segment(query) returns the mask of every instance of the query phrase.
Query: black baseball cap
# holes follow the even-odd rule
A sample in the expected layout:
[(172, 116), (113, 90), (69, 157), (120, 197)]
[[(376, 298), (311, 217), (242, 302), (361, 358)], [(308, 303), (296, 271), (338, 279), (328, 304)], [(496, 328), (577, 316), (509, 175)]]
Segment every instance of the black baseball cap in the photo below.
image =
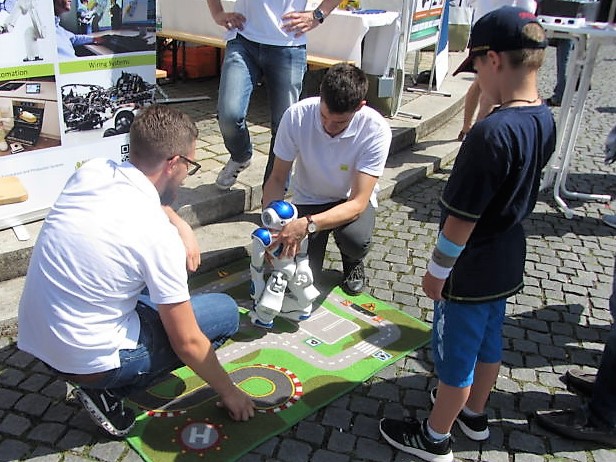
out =
[(476, 22), (472, 29), (470, 38), (469, 55), (456, 70), (453, 75), (463, 72), (475, 72), (473, 66), (473, 58), (486, 54), (490, 50), (498, 52), (525, 49), (543, 49), (547, 47), (547, 39), (538, 42), (522, 35), (522, 28), (530, 23), (538, 23), (536, 16), (526, 10), (516, 7), (504, 6), (485, 15)]

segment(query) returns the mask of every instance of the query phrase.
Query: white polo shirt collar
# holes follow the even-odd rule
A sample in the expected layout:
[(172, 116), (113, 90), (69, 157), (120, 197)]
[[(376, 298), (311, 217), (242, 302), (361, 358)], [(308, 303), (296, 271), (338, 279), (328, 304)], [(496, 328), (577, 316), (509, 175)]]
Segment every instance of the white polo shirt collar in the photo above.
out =
[(343, 132), (333, 137), (328, 134), (324, 129), (322, 123), (320, 104), (320, 97), (318, 106), (317, 104), (317, 109), (314, 113), (314, 122), (317, 132), (321, 134), (329, 140), (333, 140), (345, 138), (350, 138), (355, 137), (358, 131), (358, 125), (357, 121), (356, 112), (353, 116), (350, 123)]
[(143, 172), (136, 168), (133, 164), (128, 161), (125, 161), (116, 167), (117, 171), (122, 174), (133, 184), (149, 198), (160, 204), (160, 195), (152, 182), (147, 178)]

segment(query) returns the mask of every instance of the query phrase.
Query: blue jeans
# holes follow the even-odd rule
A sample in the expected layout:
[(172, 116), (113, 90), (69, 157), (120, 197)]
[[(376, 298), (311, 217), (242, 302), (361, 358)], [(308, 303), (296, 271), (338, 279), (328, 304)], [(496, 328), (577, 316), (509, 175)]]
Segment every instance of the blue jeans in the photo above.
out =
[(227, 43), (219, 87), (218, 110), (219, 127), (226, 147), (234, 161), (243, 163), (252, 157), (252, 147), (246, 121), (250, 98), (256, 85), (264, 78), (267, 88), (270, 105), (271, 129), (272, 137), (265, 177), (269, 176), (273, 162), (273, 145), (280, 120), (286, 109), (299, 100), (304, 74), (306, 70), (306, 46), (278, 46), (266, 45), (251, 41), (238, 34), (236, 38)]
[(561, 104), (565, 88), (567, 75), (567, 71), (569, 56), (573, 48), (574, 42), (570, 39), (553, 39), (556, 43), (556, 57), (557, 77), (556, 84), (554, 88), (552, 98), (556, 103)]
[[(154, 381), (183, 365), (171, 347), (168, 337), (154, 305), (149, 300), (139, 301), (136, 309), (139, 315), (141, 326), (137, 348), (130, 350), (120, 350), (120, 367), (109, 371), (102, 380), (95, 383), (84, 384), (84, 388), (103, 388), (108, 389), (118, 396), (125, 397), (136, 391), (147, 388)], [(210, 339), (212, 346), (216, 349), (223, 345), (227, 339), (237, 332), (239, 325), (239, 313), (236, 302), (226, 294), (214, 293), (199, 294), (191, 298), (194, 313), (198, 324), (203, 333)]]
[(612, 428), (616, 428), (616, 262), (615, 260), (613, 290), (609, 304), (613, 320), (612, 328), (605, 345), (593, 390), (592, 398), (589, 407), (591, 420), (596, 424), (607, 426)]

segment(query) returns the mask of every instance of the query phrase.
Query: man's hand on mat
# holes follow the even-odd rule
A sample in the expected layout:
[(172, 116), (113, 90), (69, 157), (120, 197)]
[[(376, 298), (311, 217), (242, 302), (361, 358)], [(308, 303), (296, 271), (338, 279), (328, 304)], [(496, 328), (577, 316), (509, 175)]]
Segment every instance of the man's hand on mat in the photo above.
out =
[(217, 402), (217, 406), (226, 408), (231, 418), (236, 421), (246, 421), (253, 417), (254, 417), (255, 409), (253, 401), (248, 395), (238, 388), (235, 385), (229, 394), (224, 395), (220, 395), (222, 401)]

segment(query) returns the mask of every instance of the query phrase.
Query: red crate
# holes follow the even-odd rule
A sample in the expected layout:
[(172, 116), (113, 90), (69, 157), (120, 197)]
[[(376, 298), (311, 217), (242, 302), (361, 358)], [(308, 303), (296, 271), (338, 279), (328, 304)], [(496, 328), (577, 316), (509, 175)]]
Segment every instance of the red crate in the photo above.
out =
[[(177, 53), (177, 70), (180, 75), (174, 77), (183, 77), (189, 79), (208, 77), (212, 77), (218, 75), (220, 67), (219, 60), (219, 49), (207, 46), (185, 46), (186, 64), (183, 59), (184, 55), (183, 47), (179, 46)], [(172, 55), (172, 50), (163, 50), (162, 68), (167, 71), (169, 77), (173, 78)]]

